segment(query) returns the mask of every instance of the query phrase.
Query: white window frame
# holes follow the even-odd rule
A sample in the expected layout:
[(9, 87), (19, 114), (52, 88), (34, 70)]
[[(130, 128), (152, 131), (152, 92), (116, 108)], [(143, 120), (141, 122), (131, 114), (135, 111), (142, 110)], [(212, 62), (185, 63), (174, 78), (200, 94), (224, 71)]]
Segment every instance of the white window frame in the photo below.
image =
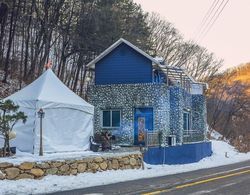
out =
[[(110, 128), (108, 129), (112, 128), (113, 129), (122, 127), (121, 126), (121, 110), (119, 109), (104, 109), (106, 110), (101, 110), (101, 124), (102, 128)], [(120, 113), (120, 121), (119, 126), (113, 127), (112, 124), (112, 112), (114, 111), (119, 111)], [(109, 111), (110, 113), (110, 126), (103, 126), (103, 112), (105, 111)]]

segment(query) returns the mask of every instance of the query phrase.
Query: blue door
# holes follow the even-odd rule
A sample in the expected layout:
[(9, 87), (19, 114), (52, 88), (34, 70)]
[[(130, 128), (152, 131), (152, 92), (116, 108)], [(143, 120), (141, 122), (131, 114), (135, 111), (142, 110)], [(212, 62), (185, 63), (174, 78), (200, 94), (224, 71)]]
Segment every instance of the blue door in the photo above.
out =
[(146, 131), (153, 131), (153, 108), (137, 108), (135, 109), (134, 118), (134, 144), (137, 145), (141, 145), (139, 144), (145, 145), (145, 135)]

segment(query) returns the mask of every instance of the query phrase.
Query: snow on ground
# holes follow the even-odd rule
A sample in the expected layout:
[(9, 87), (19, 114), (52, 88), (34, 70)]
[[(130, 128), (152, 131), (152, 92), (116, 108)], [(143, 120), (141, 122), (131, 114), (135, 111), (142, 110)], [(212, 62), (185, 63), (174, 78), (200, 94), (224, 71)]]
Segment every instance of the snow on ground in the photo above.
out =
[[(196, 163), (187, 164), (183, 165), (146, 165), (146, 170), (124, 170), (100, 172), (94, 174), (92, 173), (86, 173), (80, 174), (76, 176), (47, 176), (40, 180), (33, 180), (27, 179), (15, 181), (11, 181), (5, 180), (0, 181), (0, 194), (34, 194), (45, 193), (63, 190), (67, 190), (87, 187), (107, 184), (143, 178), (147, 178), (186, 172), (195, 170), (208, 168), (245, 161), (250, 159), (250, 153), (239, 153), (231, 146), (225, 142), (221, 141), (212, 141), (213, 155), (202, 160)], [(227, 153), (227, 156), (224, 154)]]
[(16, 155), (11, 157), (0, 158), (0, 163), (3, 162), (14, 163), (12, 164), (18, 165), (22, 163), (23, 162), (39, 162), (56, 160), (57, 161), (69, 160), (76, 159), (82, 159), (86, 157), (93, 157), (97, 156), (110, 157), (116, 156), (125, 155), (133, 153), (137, 153), (140, 151), (134, 151), (130, 152), (122, 151), (118, 152), (118, 150), (111, 150), (115, 152), (101, 152), (103, 153), (98, 152), (86, 151), (70, 152), (52, 153), (45, 153), (44, 156), (35, 155), (17, 150), (16, 153)]
[[(4, 77), (4, 71), (0, 70), (0, 99), (4, 98), (12, 94), (18, 90), (20, 89), (19, 82), (19, 80), (15, 79), (9, 79), (8, 78), (7, 83), (3, 83), (2, 81)], [(25, 85), (24, 81), (23, 83), (22, 81), (22, 87), (26, 86)]]
[(61, 160), (77, 158), (84, 157), (89, 157), (94, 155), (98, 155), (93, 152), (89, 151), (76, 152), (66, 153), (61, 153), (45, 154), (44, 156), (34, 155), (29, 153), (23, 152), (17, 150), (15, 156), (3, 158), (0, 158), (0, 163), (3, 162), (7, 162), (12, 163), (16, 165), (20, 164), (23, 162), (40, 162), (54, 160)]

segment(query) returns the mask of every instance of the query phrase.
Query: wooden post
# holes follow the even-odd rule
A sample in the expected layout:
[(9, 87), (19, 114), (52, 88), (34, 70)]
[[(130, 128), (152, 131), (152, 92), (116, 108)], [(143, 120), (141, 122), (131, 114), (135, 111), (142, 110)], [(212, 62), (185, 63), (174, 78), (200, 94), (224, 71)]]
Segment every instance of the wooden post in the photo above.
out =
[(186, 90), (186, 79), (184, 75), (183, 86), (184, 90)]

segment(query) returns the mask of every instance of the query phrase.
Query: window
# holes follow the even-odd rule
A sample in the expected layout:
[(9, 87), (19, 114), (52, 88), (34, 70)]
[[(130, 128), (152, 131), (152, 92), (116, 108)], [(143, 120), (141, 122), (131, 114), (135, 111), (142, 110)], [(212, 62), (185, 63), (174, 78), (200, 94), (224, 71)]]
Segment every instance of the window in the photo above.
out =
[(111, 128), (120, 127), (120, 124), (121, 114), (120, 110), (103, 110), (102, 113), (102, 127)]
[(159, 71), (155, 70), (153, 76), (153, 82), (158, 83), (163, 83), (164, 81), (164, 77)]
[(184, 110), (183, 117), (183, 130), (190, 130), (190, 122), (191, 124), (190, 112), (185, 112)]

